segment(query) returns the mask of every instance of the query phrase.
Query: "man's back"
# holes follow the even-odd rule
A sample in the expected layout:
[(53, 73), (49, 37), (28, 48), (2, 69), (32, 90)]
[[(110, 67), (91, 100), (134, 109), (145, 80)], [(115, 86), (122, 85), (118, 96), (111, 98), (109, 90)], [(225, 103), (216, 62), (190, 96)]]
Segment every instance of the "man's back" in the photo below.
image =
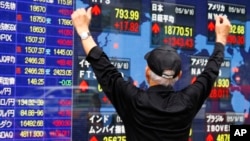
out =
[(172, 87), (168, 87), (157, 85), (159, 86), (154, 86), (149, 88), (146, 92), (139, 93), (140, 96), (135, 97), (133, 104), (130, 106), (134, 108), (127, 116), (124, 122), (126, 128), (127, 136), (128, 140), (135, 141), (137, 140), (144, 141), (164, 140), (169, 141), (173, 140), (176, 141), (181, 140), (179, 141), (187, 140), (189, 132), (193, 117), (195, 114), (196, 110), (194, 110), (193, 106), (190, 102), (188, 96), (183, 93), (175, 93)]

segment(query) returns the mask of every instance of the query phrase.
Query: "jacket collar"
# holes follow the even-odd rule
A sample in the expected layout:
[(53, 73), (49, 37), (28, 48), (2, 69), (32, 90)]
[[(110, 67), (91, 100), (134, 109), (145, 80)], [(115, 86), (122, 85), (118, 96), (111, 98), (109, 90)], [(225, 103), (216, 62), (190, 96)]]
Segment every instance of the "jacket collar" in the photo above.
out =
[(154, 85), (156, 86), (152, 86), (147, 89), (147, 92), (150, 93), (167, 93), (174, 92), (174, 90), (173, 86), (168, 86), (158, 85)]

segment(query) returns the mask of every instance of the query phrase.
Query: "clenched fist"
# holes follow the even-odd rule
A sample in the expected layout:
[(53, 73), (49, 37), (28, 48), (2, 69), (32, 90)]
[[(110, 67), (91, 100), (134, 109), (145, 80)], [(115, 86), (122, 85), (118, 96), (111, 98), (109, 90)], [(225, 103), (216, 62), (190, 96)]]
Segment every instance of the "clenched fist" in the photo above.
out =
[(223, 44), (224, 45), (226, 45), (227, 41), (227, 37), (229, 34), (231, 28), (231, 24), (227, 17), (225, 16), (216, 16), (215, 19), (216, 24), (215, 27), (216, 38), (216, 42), (219, 42)]
[(89, 26), (91, 19), (91, 10), (92, 8), (91, 7), (87, 9), (87, 10), (83, 8), (78, 9), (74, 11), (71, 15), (72, 22), (74, 27), (75, 27), (76, 30), (79, 35), (83, 32), (88, 32), (89, 30)]

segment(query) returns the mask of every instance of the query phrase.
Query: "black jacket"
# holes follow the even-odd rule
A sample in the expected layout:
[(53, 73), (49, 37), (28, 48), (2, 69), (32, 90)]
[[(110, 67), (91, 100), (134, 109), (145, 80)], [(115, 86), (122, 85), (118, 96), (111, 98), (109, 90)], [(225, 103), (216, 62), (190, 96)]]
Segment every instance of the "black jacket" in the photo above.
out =
[(103, 90), (114, 106), (117, 112), (122, 119), (125, 127), (127, 141), (187, 141), (192, 121), (195, 116), (200, 109), (206, 99), (209, 95), (212, 87), (219, 73), (220, 66), (224, 59), (224, 46), (220, 43), (216, 43), (213, 54), (211, 56), (203, 72), (199, 75), (194, 83), (179, 91), (175, 91), (171, 86), (167, 87), (159, 85), (150, 87), (145, 91), (138, 88), (129, 82), (125, 81), (124, 80), (120, 72), (112, 65), (104, 52), (98, 47), (94, 47), (90, 52), (87, 58), (93, 69), (97, 79)]

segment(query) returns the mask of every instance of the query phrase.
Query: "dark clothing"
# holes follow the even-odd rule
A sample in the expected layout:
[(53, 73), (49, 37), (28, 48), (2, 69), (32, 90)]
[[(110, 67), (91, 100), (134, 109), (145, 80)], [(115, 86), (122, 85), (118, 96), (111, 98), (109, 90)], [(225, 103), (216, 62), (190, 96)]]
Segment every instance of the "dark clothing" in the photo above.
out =
[(86, 59), (90, 62), (99, 83), (106, 94), (116, 109), (117, 112), (122, 119), (125, 126), (127, 141), (187, 141), (192, 121), (195, 116), (200, 109), (206, 99), (209, 95), (212, 87), (219, 73), (220, 66), (224, 59), (224, 46), (220, 43), (216, 43), (213, 54), (211, 56), (203, 72), (199, 75), (194, 83), (179, 91), (174, 91), (172, 86), (165, 87), (160, 85), (150, 87), (145, 91), (138, 88), (129, 82), (125, 81), (124, 80), (120, 72), (112, 65), (104, 52), (98, 47), (93, 47)]

